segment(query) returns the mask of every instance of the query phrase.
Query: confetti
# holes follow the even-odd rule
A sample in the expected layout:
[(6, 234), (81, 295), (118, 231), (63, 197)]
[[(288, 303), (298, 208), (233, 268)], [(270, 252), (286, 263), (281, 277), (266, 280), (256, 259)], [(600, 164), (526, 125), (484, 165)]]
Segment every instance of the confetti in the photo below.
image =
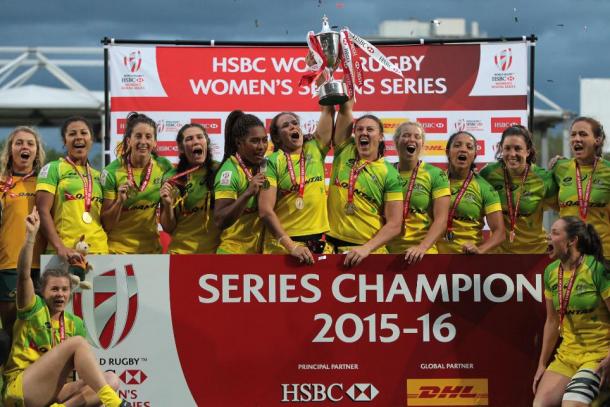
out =
[(438, 26), (438, 24), (439, 26), (441, 22), (440, 21), (435, 19), (436, 20), (431, 20), (430, 23)]
[(564, 24), (556, 24), (557, 27), (564, 27)]
[(588, 28), (585, 24), (584, 29), (584, 31), (587, 31)]
[(519, 23), (518, 17), (516, 15), (514, 18), (515, 23)]
[(550, 79), (547, 79), (547, 82), (552, 83), (554, 83), (554, 80)]
[(338, 29), (338, 26), (336, 25), (332, 26), (331, 25), (331, 29), (335, 30)]
[(325, 260), (326, 260), (327, 257), (324, 255), (322, 255), (318, 257), (318, 261)]
[(256, 19), (254, 20), (255, 26), (256, 27), (258, 28), (259, 27), (259, 23), (258, 19)]
[(345, 7), (345, 3), (336, 3), (336, 7), (337, 9), (341, 9)]

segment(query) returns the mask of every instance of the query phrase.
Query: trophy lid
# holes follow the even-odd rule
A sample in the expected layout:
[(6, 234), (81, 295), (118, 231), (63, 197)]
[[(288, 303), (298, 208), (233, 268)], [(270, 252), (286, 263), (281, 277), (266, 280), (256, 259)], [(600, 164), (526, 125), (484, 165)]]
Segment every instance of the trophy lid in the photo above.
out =
[(333, 33), (337, 34), (338, 33), (337, 31), (333, 31), (330, 27), (329, 20), (327, 16), (325, 14), (322, 19), (322, 29), (319, 33), (315, 34), (318, 35), (326, 33)]

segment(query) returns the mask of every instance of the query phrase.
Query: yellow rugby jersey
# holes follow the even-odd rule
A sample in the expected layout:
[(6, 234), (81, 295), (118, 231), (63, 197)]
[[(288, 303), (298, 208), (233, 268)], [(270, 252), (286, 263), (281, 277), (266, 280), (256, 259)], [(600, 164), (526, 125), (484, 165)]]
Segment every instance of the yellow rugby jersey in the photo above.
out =
[[(99, 171), (90, 167), (93, 181), (91, 211), (92, 222), (88, 224), (82, 220), (82, 215), (85, 210), (84, 197), (84, 186), (81, 179), (72, 166), (64, 158), (51, 162), (44, 166), (38, 175), (36, 190), (49, 192), (55, 196), (52, 213), (57, 232), (64, 245), (73, 249), (83, 234), (90, 247), (89, 254), (108, 254), (107, 236), (101, 224), (100, 216), (103, 199), (103, 194)], [(77, 166), (79, 172), (86, 180), (86, 168), (82, 166)], [(54, 248), (49, 244), (46, 252), (55, 253)]]
[[(594, 226), (602, 241), (604, 250), (604, 256), (610, 259), (610, 161), (601, 159), (598, 163), (594, 174), (586, 221)], [(580, 217), (576, 180), (576, 168), (574, 159), (564, 159), (558, 161), (553, 168), (552, 172), (559, 189), (558, 198), (560, 216), (571, 216)], [(587, 187), (593, 166), (580, 166), (583, 198), (585, 197)]]
[(366, 243), (380, 230), (384, 223), (383, 213), (385, 202), (394, 201), (402, 201), (403, 197), (400, 178), (396, 169), (383, 158), (370, 162), (359, 174), (356, 181), (354, 191), (354, 204), (356, 209), (354, 215), (346, 215), (345, 206), (348, 201), (348, 189), (350, 173), (353, 166), (362, 164), (365, 160), (357, 160), (357, 153), (354, 138), (350, 136), (345, 142), (335, 148), (328, 198), (328, 212), (330, 227), (328, 235), (334, 238), (358, 245)]
[[(438, 198), (450, 195), (449, 181), (445, 172), (436, 166), (422, 162), (419, 167), (412, 192), (409, 208), (409, 215), (407, 219), (403, 221), (403, 227), (402, 234), (391, 240), (387, 245), (389, 253), (404, 253), (409, 247), (416, 246), (421, 243), (425, 237), (433, 221), (433, 201)], [(399, 171), (402, 185), (404, 199), (406, 199), (407, 193), (412, 171)], [(438, 251), (435, 243), (428, 249), (427, 253), (435, 255)]]
[[(13, 329), (13, 344), (4, 369), (4, 382), (6, 383), (15, 375), (21, 372), (37, 360), (46, 352), (52, 348), (53, 343), (58, 344), (60, 340), (59, 331), (59, 321), (51, 320), (48, 309), (43, 299), (36, 295), (30, 304), (23, 309), (17, 309), (17, 317)], [(82, 320), (69, 312), (64, 312), (65, 338), (76, 336), (86, 337), (86, 330)], [(56, 339), (51, 339), (52, 332)]]
[[(213, 222), (213, 215), (211, 207), (212, 199), (212, 193), (206, 185), (206, 178), (209, 171), (205, 168), (201, 168), (187, 175), (187, 182), (184, 188), (184, 194), (181, 202), (175, 207), (176, 225), (168, 250), (170, 254), (208, 254), (215, 253), (219, 243), (220, 232)], [(172, 169), (164, 178), (169, 178), (177, 174), (176, 169)]]
[(277, 196), (275, 211), (284, 229), (289, 236), (303, 236), (323, 233), (329, 230), (326, 202), (326, 189), (324, 179), (324, 158), (329, 149), (319, 145), (317, 140), (312, 140), (304, 143), (303, 148), (303, 153), (305, 157), (305, 167), (304, 208), (300, 210), (296, 208), (295, 203), (298, 196), (298, 185), (300, 177), (300, 154), (294, 154), (290, 156), (294, 168), (296, 185), (292, 184), (286, 161), (286, 157), (283, 151), (276, 151), (268, 157), (266, 176), (269, 185), (277, 188)]
[[(610, 281), (603, 265), (596, 261), (592, 255), (585, 255), (583, 261), (577, 269), (574, 284), (563, 323), (563, 340), (558, 350), (559, 354), (576, 355), (586, 352), (591, 353), (598, 353), (603, 356), (607, 355), (610, 344), (610, 314), (604, 301), (610, 296)], [(558, 274), (560, 261), (556, 260), (545, 269), (544, 275), (545, 297), (552, 300), (555, 308), (559, 314), (558, 281)], [(565, 270), (563, 278), (563, 294), (565, 297), (567, 288), (572, 272)]]
[[(502, 210), (498, 194), (495, 190), (484, 178), (477, 174), (475, 174), (462, 197), (457, 207), (453, 217), (453, 239), (449, 241), (444, 238), (440, 239), (437, 243), (438, 251), (443, 254), (462, 253), (462, 246), (466, 243), (472, 243), (479, 245), (482, 241), (482, 230), (485, 224), (484, 217), (485, 215)], [(460, 180), (450, 179), (451, 198), (450, 212), (457, 195), (462, 186), (464, 180)]]
[[(221, 232), (220, 240), (220, 244), (217, 250), (218, 254), (255, 254), (261, 252), (261, 246), (263, 230), (263, 225), (258, 215), (257, 194), (248, 199), (246, 207), (241, 216), (230, 226)], [(234, 156), (232, 156), (223, 163), (216, 176), (215, 181), (215, 199), (230, 199), (235, 200), (248, 189), (249, 183), (246, 175), (239, 165)]]
[[(157, 209), (160, 198), (160, 189), (165, 173), (171, 170), (173, 166), (166, 158), (152, 156), (152, 168), (149, 182), (144, 190), (136, 193), (123, 202), (122, 212), (119, 220), (108, 234), (108, 246), (111, 254), (148, 254), (161, 253), (162, 249), (160, 244), (157, 217)], [(104, 188), (104, 199), (114, 200), (117, 196), (118, 187), (128, 182), (128, 171), (121, 159), (116, 159), (105, 168), (102, 175), (102, 181)], [(140, 186), (146, 174), (146, 167), (142, 168), (133, 168), (133, 174), (136, 184)]]
[[(12, 176), (12, 187), (6, 192), (1, 195), (1, 201), (2, 211), (0, 221), (0, 270), (15, 269), (17, 265), (18, 256), (26, 237), (24, 220), (31, 212), (35, 204), (36, 176), (27, 177), (24, 181), (22, 176)], [(34, 248), (32, 263), (32, 268), (40, 268), (40, 256), (44, 250), (42, 235), (38, 234)], [(0, 190), (5, 187), (9, 177), (3, 177), (0, 181)]]
[(543, 216), (544, 206), (557, 197), (557, 187), (550, 172), (532, 163), (522, 190), (521, 186), (522, 176), (512, 177), (512, 198), (514, 207), (518, 195), (521, 195), (515, 226), (515, 238), (513, 242), (509, 241), (510, 225), (509, 211), (505, 187), (504, 170), (502, 163), (490, 163), (481, 170), (480, 175), (487, 180), (498, 193), (501, 202), (506, 234), (506, 239), (499, 247), (495, 249), (493, 253), (520, 254), (546, 253), (547, 249), (547, 234), (543, 227)]

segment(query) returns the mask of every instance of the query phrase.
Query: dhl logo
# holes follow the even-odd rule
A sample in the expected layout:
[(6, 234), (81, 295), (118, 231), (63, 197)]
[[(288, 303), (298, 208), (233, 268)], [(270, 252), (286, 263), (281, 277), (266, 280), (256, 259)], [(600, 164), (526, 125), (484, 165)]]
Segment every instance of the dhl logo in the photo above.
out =
[(403, 123), (411, 120), (404, 118), (384, 118), (382, 119), (381, 119), (384, 129), (383, 129), (385, 134), (393, 134), (398, 126)]
[[(426, 141), (424, 145), (424, 154), (428, 156), (438, 156), (445, 155), (446, 143), (448, 143), (444, 140), (433, 140), (429, 141)], [(477, 140), (477, 155), (485, 155), (485, 144), (484, 140)]]
[(471, 379), (462, 378), (458, 379), (407, 379), (407, 406), (485, 406), (489, 405), (488, 385), (488, 379)]

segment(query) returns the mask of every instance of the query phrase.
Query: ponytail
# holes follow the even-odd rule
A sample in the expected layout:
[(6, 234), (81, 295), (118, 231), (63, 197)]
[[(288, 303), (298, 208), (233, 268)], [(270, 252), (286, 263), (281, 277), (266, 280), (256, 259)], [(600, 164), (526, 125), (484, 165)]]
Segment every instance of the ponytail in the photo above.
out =
[(573, 216), (561, 217), (565, 224), (566, 234), (570, 240), (577, 238), (577, 249), (581, 254), (592, 255), (599, 263), (603, 265), (606, 270), (610, 270), (610, 263), (604, 258), (603, 245), (600, 237), (595, 228), (592, 224), (586, 224), (579, 218)]

